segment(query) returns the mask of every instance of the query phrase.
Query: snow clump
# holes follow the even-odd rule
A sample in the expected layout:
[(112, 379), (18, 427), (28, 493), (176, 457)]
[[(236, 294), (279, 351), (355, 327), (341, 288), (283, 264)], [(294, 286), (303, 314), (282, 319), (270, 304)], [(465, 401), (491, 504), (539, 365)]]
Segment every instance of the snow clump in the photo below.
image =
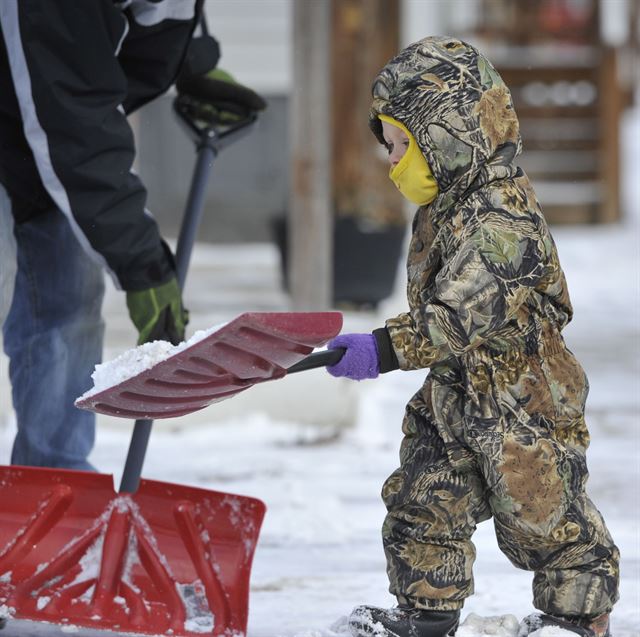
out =
[(176, 346), (167, 341), (155, 341), (143, 344), (126, 351), (111, 361), (96, 365), (92, 378), (94, 386), (77, 400), (83, 400), (134, 377), (186, 349), (221, 329), (227, 323), (222, 323), (206, 330), (199, 330), (188, 340), (183, 342)]

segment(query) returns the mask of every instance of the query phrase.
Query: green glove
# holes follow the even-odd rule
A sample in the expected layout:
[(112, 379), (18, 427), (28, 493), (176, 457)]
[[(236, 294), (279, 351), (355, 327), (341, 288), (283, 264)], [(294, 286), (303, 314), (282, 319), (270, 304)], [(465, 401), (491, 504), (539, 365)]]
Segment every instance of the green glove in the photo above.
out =
[(156, 340), (166, 340), (176, 345), (183, 341), (185, 336), (185, 329), (188, 322), (188, 313), (183, 307), (181, 294), (176, 277), (168, 282), (159, 286), (145, 290), (126, 292), (126, 300), (130, 317), (139, 333), (138, 345)]
[(243, 121), (253, 114), (266, 108), (267, 104), (264, 99), (252, 90), (236, 81), (228, 72), (218, 68), (214, 68), (206, 73), (197, 75), (189, 74), (179, 76), (176, 83), (178, 94), (179, 111), (187, 115), (190, 120), (196, 121), (205, 126), (230, 126), (238, 122)]
[(237, 82), (233, 76), (229, 73), (219, 68), (214, 68), (216, 69), (211, 70), (206, 73), (206, 77), (213, 80), (218, 80), (231, 83), (232, 84), (237, 84)]

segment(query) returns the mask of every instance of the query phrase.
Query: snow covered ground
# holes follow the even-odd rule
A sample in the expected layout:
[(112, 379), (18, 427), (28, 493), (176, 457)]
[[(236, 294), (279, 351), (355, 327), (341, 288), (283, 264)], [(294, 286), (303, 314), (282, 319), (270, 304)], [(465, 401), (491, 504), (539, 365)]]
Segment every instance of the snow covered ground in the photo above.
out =
[[(423, 380), (424, 372), (386, 374), (377, 380), (357, 384), (331, 378), (320, 369), (259, 387), (191, 416), (158, 425), (152, 437), (145, 469), (145, 477), (259, 497), (269, 506), (254, 562), (250, 603), (249, 637), (345, 637), (345, 617), (354, 605), (364, 603), (391, 606), (395, 601), (388, 593), (379, 529), (385, 512), (378, 493), (384, 479), (396, 466), (404, 404)], [(554, 233), (575, 306), (575, 319), (565, 332), (567, 341), (587, 370), (592, 385), (587, 412), (593, 440), (588, 457), (591, 474), (589, 493), (603, 513), (622, 554), (621, 598), (612, 616), (613, 637), (640, 637), (640, 356), (640, 220), (637, 163), (625, 195), (635, 211), (623, 223), (607, 227), (555, 228)], [(246, 310), (286, 310), (286, 298), (278, 287), (278, 257), (273, 246), (200, 246), (196, 252), (185, 296), (193, 317), (190, 332), (219, 324)], [(533, 610), (530, 604), (531, 574), (516, 570), (497, 549), (491, 522), (484, 522), (477, 530), (476, 593), (467, 603), (458, 637), (515, 637), (517, 621)], [(92, 461), (104, 472), (120, 475), (128, 442), (129, 422), (101, 419)], [(107, 360), (131, 347), (134, 339), (120, 296), (111, 290), (107, 302), (108, 339)], [(373, 313), (345, 313), (345, 331), (369, 330), (404, 307), (400, 284), (396, 295)], [(7, 406), (6, 370), (1, 371), (0, 462), (7, 463), (15, 425)], [(545, 631), (538, 637), (561, 637), (561, 631)], [(640, 139), (637, 117), (630, 136)]]
[[(379, 529), (385, 511), (378, 496), (383, 479), (396, 467), (403, 405), (423, 380), (423, 372), (395, 373), (358, 384), (330, 378), (324, 371), (313, 371), (253, 389), (233, 399), (158, 428), (152, 438), (145, 472), (148, 477), (259, 497), (269, 508), (254, 561), (249, 628), (250, 637), (331, 637), (345, 633), (344, 617), (354, 605), (364, 602), (391, 606), (394, 601), (388, 593)], [(623, 555), (621, 598), (613, 617), (614, 637), (640, 636), (640, 581), (639, 510), (640, 463), (638, 357), (640, 346), (638, 276), (638, 226), (630, 224), (607, 228), (556, 228), (555, 235), (572, 292), (576, 316), (566, 333), (567, 340), (588, 370), (592, 387), (588, 408), (593, 441), (589, 456), (591, 496), (603, 512)], [(484, 617), (512, 614), (519, 619), (530, 612), (530, 574), (515, 569), (500, 553), (495, 542), (491, 522), (482, 523), (477, 532), (476, 595), (468, 601), (463, 617), (471, 612)], [(128, 432), (111, 424), (100, 429), (93, 461), (105, 472), (120, 473)], [(337, 400), (343, 389), (350, 393), (354, 415), (351, 426), (332, 426), (330, 410), (313, 422), (313, 410), (320, 402)], [(369, 330), (398, 309), (401, 298), (394, 298), (375, 314), (345, 314), (345, 330)], [(235, 292), (246, 304), (245, 309), (254, 309), (251, 279), (235, 281), (232, 275), (225, 285), (237, 285)], [(513, 637), (508, 624), (499, 632), (491, 621), (484, 631), (468, 624), (465, 637), (493, 634)], [(236, 256), (242, 255), (268, 263), (271, 250), (264, 246), (251, 249), (236, 247)], [(278, 400), (295, 393), (289, 417), (267, 400), (270, 393)], [(204, 279), (190, 294), (210, 294), (219, 299), (217, 283)], [(259, 309), (283, 309), (276, 291), (267, 300), (264, 285)], [(215, 259), (216, 248), (200, 247), (202, 260)], [(233, 411), (222, 419), (214, 412), (233, 407)], [(260, 268), (275, 278), (275, 257), (271, 268)], [(209, 320), (212, 326), (220, 321), (216, 312)], [(345, 419), (337, 412), (335, 422)]]

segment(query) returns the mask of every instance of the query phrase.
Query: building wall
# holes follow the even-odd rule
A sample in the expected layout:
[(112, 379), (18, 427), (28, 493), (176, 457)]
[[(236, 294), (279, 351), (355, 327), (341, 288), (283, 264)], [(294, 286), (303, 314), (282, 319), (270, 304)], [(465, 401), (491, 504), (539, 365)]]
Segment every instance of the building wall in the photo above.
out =
[[(292, 0), (206, 0), (205, 8), (209, 30), (220, 43), (222, 54), (219, 67), (228, 71), (240, 82), (262, 94), (268, 100), (268, 108), (260, 117), (256, 129), (247, 137), (222, 152), (215, 161), (209, 186), (203, 222), (198, 236), (200, 240), (215, 242), (242, 242), (263, 241), (271, 239), (271, 218), (285, 213), (288, 201), (289, 143), (288, 116), (288, 96), (291, 90)], [(137, 169), (149, 190), (148, 207), (158, 220), (163, 233), (175, 237), (185, 203), (195, 160), (194, 145), (180, 127), (172, 111), (173, 94), (168, 94), (143, 109), (133, 120), (138, 146)], [(466, 11), (451, 11), (450, 0), (405, 0), (402, 9), (402, 42), (408, 43), (426, 35), (464, 28), (478, 0), (464, 0)]]
[[(209, 31), (219, 41), (222, 54), (219, 67), (230, 72), (237, 80), (261, 94), (268, 101), (268, 107), (250, 134), (222, 151), (213, 164), (206, 200), (206, 204), (198, 239), (213, 242), (248, 242), (270, 240), (270, 219), (285, 212), (288, 196), (288, 144), (287, 99), (290, 81), (290, 0), (206, 0), (205, 7)], [(132, 120), (138, 147), (136, 167), (148, 189), (148, 207), (158, 221), (164, 234), (175, 237), (185, 207), (196, 157), (196, 149), (173, 113), (172, 106), (175, 94), (171, 92), (143, 108)]]
[(233, 73), (239, 81), (266, 95), (281, 95), (289, 91), (291, 82), (291, 10), (292, 0), (206, 0), (205, 9), (210, 33), (216, 37), (220, 43), (222, 53), (220, 67)]
[[(245, 137), (221, 151), (212, 166), (202, 223), (198, 235), (199, 240), (214, 242), (250, 242), (270, 240), (270, 219), (284, 213), (288, 198), (287, 99), (283, 96), (267, 97), (268, 106), (251, 132)], [(180, 126), (172, 110), (173, 96), (165, 96), (146, 107), (140, 117), (137, 128), (138, 148), (138, 162), (137, 169), (148, 189), (148, 207), (160, 224), (162, 232), (168, 236), (176, 236), (186, 203), (196, 158), (196, 147)]]

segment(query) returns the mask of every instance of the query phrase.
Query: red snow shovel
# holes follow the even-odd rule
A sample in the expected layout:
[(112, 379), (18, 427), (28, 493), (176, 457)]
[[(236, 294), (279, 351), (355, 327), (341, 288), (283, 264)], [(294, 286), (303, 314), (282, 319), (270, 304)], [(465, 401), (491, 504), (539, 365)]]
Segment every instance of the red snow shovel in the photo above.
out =
[[(153, 421), (140, 419), (136, 421), (119, 491), (114, 490), (112, 476), (87, 472), (23, 467), (0, 467), (0, 630), (1, 637), (34, 637), (75, 634), (87, 637), (114, 635), (191, 637), (212, 636), (239, 637), (246, 633), (250, 567), (266, 506), (252, 498), (139, 478)], [(223, 332), (241, 340), (218, 341), (213, 350), (228, 352), (225, 364), (235, 391), (286, 372), (282, 365), (292, 365), (339, 332), (341, 321), (339, 313), (298, 315), (244, 315)], [(120, 395), (127, 412), (158, 417), (158, 409), (149, 414), (140, 404), (171, 404), (173, 413), (179, 413), (179, 406), (192, 405), (196, 386), (199, 401), (215, 401), (214, 382), (203, 378), (217, 372), (216, 364), (196, 354), (207, 345), (206, 340), (176, 356), (174, 362), (185, 360), (185, 374), (175, 373), (184, 390), (182, 394), (164, 378), (154, 379), (144, 401)], [(217, 150), (256, 118), (253, 113), (219, 134), (215, 127), (190, 127), (198, 133), (198, 159), (178, 243), (176, 258), (178, 279), (183, 285), (201, 212), (208, 171)]]
[(253, 554), (265, 508), (263, 503), (252, 498), (142, 479), (135, 494), (115, 494), (112, 476), (78, 471), (16, 467), (0, 467), (0, 548), (0, 616), (6, 616), (6, 637), (79, 634), (83, 636), (124, 634), (129, 635), (171, 635), (183, 637), (245, 633), (247, 624), (249, 576)]
[(245, 313), (188, 347), (181, 349), (145, 370), (107, 389), (82, 397), (75, 402), (77, 407), (117, 417), (158, 419), (182, 416), (233, 396), (259, 383), (284, 377), (288, 373), (327, 365), (340, 359), (343, 349), (319, 352), (307, 357), (314, 347), (322, 345), (339, 332), (342, 325), (342, 315), (337, 312), (311, 313), (284, 313)]

